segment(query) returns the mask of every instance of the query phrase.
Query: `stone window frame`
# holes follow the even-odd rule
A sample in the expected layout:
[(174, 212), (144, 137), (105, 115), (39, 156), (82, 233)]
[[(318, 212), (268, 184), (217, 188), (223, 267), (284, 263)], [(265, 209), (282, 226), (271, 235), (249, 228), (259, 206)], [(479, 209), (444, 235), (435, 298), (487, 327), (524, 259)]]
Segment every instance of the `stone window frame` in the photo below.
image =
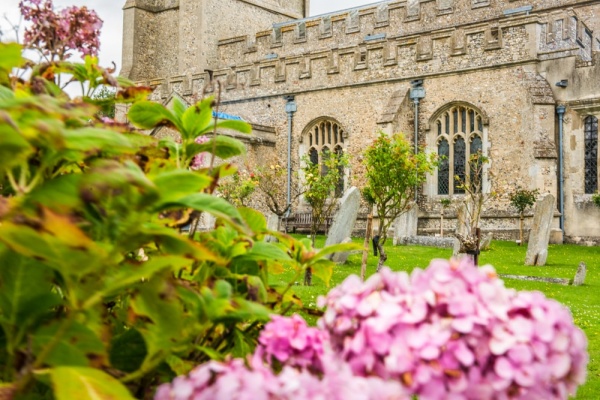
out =
[[(484, 111), (468, 102), (462, 101), (454, 101), (441, 106), (434, 112), (425, 126), (426, 152), (437, 154), (439, 142), (446, 139), (450, 148), (448, 194), (438, 194), (438, 169), (428, 176), (424, 188), (424, 194), (432, 198), (439, 199), (465, 195), (461, 193), (456, 193), (454, 186), (454, 155), (452, 151), (452, 144), (461, 137), (465, 143), (465, 160), (470, 156), (472, 139), (479, 137), (481, 141), (481, 149), (484, 156), (489, 157), (489, 118)], [(489, 170), (491, 162), (483, 166), (482, 189), (483, 193), (490, 193)], [(465, 123), (466, 133), (463, 129), (461, 109), (465, 110), (467, 117)], [(456, 134), (454, 130), (454, 110), (457, 110), (458, 117)], [(471, 119), (470, 114), (472, 110), (474, 114), (474, 130), (469, 126)], [(448, 116), (448, 123), (449, 133), (446, 129), (446, 116)], [(464, 170), (466, 178), (470, 179), (468, 171)]]
[[(600, 172), (599, 168), (600, 160), (598, 129), (598, 122), (599, 118), (595, 115), (589, 114), (583, 117), (583, 145), (584, 153), (583, 157), (584, 165), (584, 179), (583, 184), (584, 194), (593, 194), (599, 191)], [(595, 147), (596, 155), (596, 159), (591, 162), (595, 162), (595, 180), (587, 174), (587, 159), (585, 154), (589, 139), (591, 141), (591, 145)], [(592, 136), (592, 138), (588, 139), (588, 135)]]
[[(332, 117), (322, 116), (313, 120), (306, 125), (300, 137), (299, 155), (301, 159), (306, 154), (313, 160), (315, 152), (318, 157), (317, 162), (321, 163), (323, 151), (326, 149), (333, 152), (341, 151), (346, 153), (348, 144), (348, 132), (339, 121)], [(349, 167), (343, 171), (342, 179), (338, 188), (336, 188), (335, 197), (342, 197), (343, 191), (348, 187)]]

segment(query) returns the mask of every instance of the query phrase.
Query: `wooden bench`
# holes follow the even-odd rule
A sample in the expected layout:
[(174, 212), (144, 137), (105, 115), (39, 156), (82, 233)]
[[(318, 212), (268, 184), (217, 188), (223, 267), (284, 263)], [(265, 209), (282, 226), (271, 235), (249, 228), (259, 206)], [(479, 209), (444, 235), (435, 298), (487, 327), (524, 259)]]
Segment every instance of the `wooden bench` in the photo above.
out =
[[(312, 214), (313, 213), (309, 212), (292, 213), (286, 222), (284, 218), (284, 223), (287, 223), (287, 231), (295, 233), (298, 232), (310, 232), (312, 225)], [(325, 222), (318, 227), (317, 232), (320, 233), (327, 233), (330, 226), (331, 226), (332, 218), (327, 218)]]

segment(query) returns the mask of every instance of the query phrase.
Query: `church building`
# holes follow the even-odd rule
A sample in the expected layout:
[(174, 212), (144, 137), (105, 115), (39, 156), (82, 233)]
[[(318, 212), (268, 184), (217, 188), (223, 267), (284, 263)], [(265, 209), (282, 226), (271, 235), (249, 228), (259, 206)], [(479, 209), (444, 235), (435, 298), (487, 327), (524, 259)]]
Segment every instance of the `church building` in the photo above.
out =
[[(598, 120), (600, 116), (600, 2), (596, 0), (389, 0), (315, 16), (309, 15), (309, 0), (127, 0), (123, 8), (124, 24), (122, 76), (153, 88), (152, 100), (167, 104), (176, 96), (191, 105), (204, 96), (220, 94), (220, 111), (243, 118), (253, 126), (253, 133), (247, 140), (249, 165), (259, 165), (276, 154), (296, 172), (304, 155), (313, 155), (316, 161), (327, 151), (346, 151), (352, 164), (345, 172), (344, 186), (362, 186), (363, 178), (362, 153), (381, 131), (389, 133), (401, 132), (422, 151), (439, 154), (443, 159), (418, 194), (418, 233), (432, 236), (440, 231), (441, 200), (449, 198), (457, 205), (464, 194), (453, 177), (468, 175), (467, 159), (479, 150), (490, 159), (483, 172), (483, 192), (497, 191), (498, 197), (487, 205), (481, 225), (482, 232), (493, 231), (496, 238), (517, 239), (520, 216), (510, 203), (507, 195), (518, 187), (552, 194), (556, 200), (552, 241), (600, 245), (600, 208), (594, 206), (591, 196), (599, 190)], [(456, 206), (445, 220), (444, 232), (451, 232), (456, 224)], [(355, 231), (364, 230), (364, 221), (359, 221)], [(531, 211), (526, 223), (531, 224)]]

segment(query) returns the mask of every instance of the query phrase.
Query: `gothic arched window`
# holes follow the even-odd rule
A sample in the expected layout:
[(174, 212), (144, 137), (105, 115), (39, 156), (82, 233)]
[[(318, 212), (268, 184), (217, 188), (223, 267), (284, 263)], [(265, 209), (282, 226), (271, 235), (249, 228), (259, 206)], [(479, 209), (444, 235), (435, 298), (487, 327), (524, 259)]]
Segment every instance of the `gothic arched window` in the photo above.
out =
[[(347, 135), (343, 128), (335, 121), (326, 119), (318, 119), (304, 131), (304, 137), (303, 141), (308, 144), (307, 152), (309, 156), (309, 160), (315, 164), (320, 164), (329, 157), (332, 152), (337, 155), (343, 154), (344, 144), (344, 137)], [(343, 167), (341, 167), (341, 177), (335, 191), (336, 197), (341, 197), (344, 190), (344, 180)], [(326, 168), (323, 164), (320, 169), (322, 174), (328, 173)]]
[[(479, 152), (483, 152), (483, 119), (480, 113), (471, 107), (460, 105), (449, 108), (439, 115), (433, 126), (437, 135), (436, 144), (437, 153), (440, 158), (437, 175), (437, 195), (463, 194), (464, 190), (459, 183), (468, 181), (473, 182), (476, 178), (473, 171), (469, 171), (468, 162), (471, 156)], [(479, 169), (477, 177), (481, 183), (483, 173)]]
[(592, 115), (585, 118), (584, 125), (585, 123), (584, 132), (584, 146), (585, 150), (584, 157), (584, 186), (586, 194), (594, 194), (598, 189), (598, 119)]

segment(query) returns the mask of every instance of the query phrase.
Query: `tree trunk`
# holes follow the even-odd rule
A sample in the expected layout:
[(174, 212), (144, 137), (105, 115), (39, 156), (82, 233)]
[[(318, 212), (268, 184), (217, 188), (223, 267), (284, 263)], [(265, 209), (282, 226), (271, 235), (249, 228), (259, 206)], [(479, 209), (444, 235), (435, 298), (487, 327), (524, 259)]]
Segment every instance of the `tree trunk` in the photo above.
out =
[(520, 223), (519, 240), (520, 240), (519, 243), (520, 247), (523, 243), (523, 223), (524, 217), (522, 213), (520, 216)]
[(369, 206), (369, 210), (366, 229), (363, 251), (361, 267), (361, 280), (364, 281), (366, 276), (366, 270), (368, 257), (370, 237), (371, 235), (373, 215), (372, 214), (372, 206)]
[(379, 272), (382, 267), (383, 267), (386, 260), (387, 260), (387, 256), (385, 252), (384, 247), (381, 241), (379, 241), (377, 245), (377, 247), (379, 251), (379, 258), (377, 268), (377, 272)]

